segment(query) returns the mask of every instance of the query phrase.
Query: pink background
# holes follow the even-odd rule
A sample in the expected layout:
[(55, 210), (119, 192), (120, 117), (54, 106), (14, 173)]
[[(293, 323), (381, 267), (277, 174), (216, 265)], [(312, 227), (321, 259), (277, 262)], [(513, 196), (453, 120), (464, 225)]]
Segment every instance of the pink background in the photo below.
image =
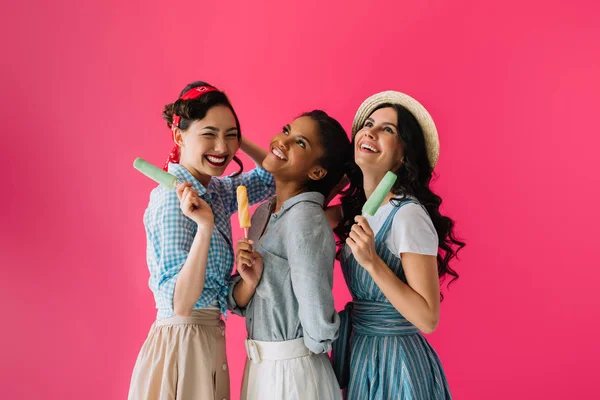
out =
[[(469, 243), (456, 267), (462, 276), (446, 295), (439, 329), (429, 338), (442, 359), (455, 399), (598, 399), (597, 373), (600, 356), (598, 311), (599, 261), (593, 250), (599, 235), (598, 178), (594, 170), (600, 143), (596, 118), (600, 85), (600, 30), (596, 21), (600, 9), (594, 1), (370, 1), (350, 6), (348, 1), (254, 2), (186, 1), (179, 2), (53, 1), (5, 1), (0, 12), (2, 149), (1, 160), (6, 173), (0, 203), (0, 303), (4, 307), (0, 335), (0, 397), (4, 399), (125, 399), (132, 367), (156, 313), (148, 287), (142, 216), (153, 184), (132, 169), (132, 160), (139, 155), (161, 166), (170, 149), (169, 132), (161, 120), (160, 111), (190, 80), (203, 79), (226, 90), (237, 109), (245, 135), (264, 146), (279, 128), (305, 109), (324, 108), (349, 128), (356, 108), (369, 94), (388, 89), (402, 90), (421, 100), (435, 117), (442, 141), (436, 189), (444, 198), (444, 211), (456, 220), (459, 234)], [(233, 316), (228, 323), (228, 344), (233, 398), (238, 398), (243, 362), (244, 321)], [(338, 269), (334, 288), (338, 309), (349, 299)]]

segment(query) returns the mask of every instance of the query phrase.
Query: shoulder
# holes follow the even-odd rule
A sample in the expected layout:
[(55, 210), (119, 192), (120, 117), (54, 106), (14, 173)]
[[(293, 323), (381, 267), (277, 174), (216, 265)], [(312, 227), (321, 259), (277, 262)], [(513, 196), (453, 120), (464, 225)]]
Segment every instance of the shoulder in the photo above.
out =
[(256, 167), (248, 171), (246, 171), (234, 176), (228, 175), (230, 176), (213, 177), (211, 181), (214, 184), (226, 186), (238, 186), (241, 184), (253, 184), (255, 179), (257, 184), (259, 182), (262, 180), (269, 180), (273, 179), (273, 175), (261, 167)]
[(172, 230), (180, 226), (188, 230), (193, 231), (195, 226), (192, 220), (186, 217), (181, 210), (180, 203), (175, 190), (169, 190), (163, 187), (159, 186), (151, 192), (149, 204), (145, 214), (145, 224), (154, 231)]
[(268, 213), (270, 212), (270, 208), (271, 200), (269, 200), (262, 203), (261, 203), (256, 207), (252, 217), (253, 218), (262, 214)]
[(394, 217), (394, 223), (403, 221), (416, 222), (418, 221), (431, 223), (431, 219), (426, 211), (422, 205), (415, 200), (403, 204), (395, 207), (399, 207)]
[(418, 203), (407, 203), (398, 209), (393, 219), (391, 233), (389, 238), (394, 247), (392, 250), (396, 254), (404, 252), (412, 252), (422, 254), (429, 254), (433, 255), (437, 254), (438, 240), (437, 232), (430, 217), (423, 207)]
[(437, 233), (429, 215), (419, 202), (410, 202), (400, 206), (395, 215), (392, 224), (392, 230), (396, 232), (401, 232), (404, 234), (415, 234), (420, 233), (428, 236), (437, 238)]
[(319, 225), (324, 221), (328, 227), (326, 214), (321, 205), (315, 202), (309, 201), (302, 201), (293, 205), (288, 212), (287, 218), (289, 222), (304, 227), (309, 227), (312, 225)]
[(177, 194), (175, 190), (169, 190), (161, 186), (159, 186), (152, 190), (150, 195), (150, 199), (148, 209), (158, 213), (166, 211), (170, 209), (179, 209), (179, 200)]
[(299, 244), (310, 247), (318, 246), (331, 247), (335, 248), (335, 240), (333, 232), (326, 215), (321, 205), (310, 202), (302, 202), (295, 205), (290, 209), (287, 221), (287, 229), (297, 240)]

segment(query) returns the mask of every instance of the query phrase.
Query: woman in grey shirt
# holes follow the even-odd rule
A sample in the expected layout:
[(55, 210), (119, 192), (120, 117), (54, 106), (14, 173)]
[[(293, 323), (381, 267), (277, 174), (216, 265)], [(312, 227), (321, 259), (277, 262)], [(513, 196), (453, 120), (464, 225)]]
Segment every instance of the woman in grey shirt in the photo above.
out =
[(333, 271), (336, 249), (334, 236), (323, 209), (324, 198), (341, 179), (352, 152), (350, 141), (339, 123), (322, 111), (317, 110), (300, 116), (272, 139), (267, 157), (261, 165), (276, 178), (276, 197), (259, 207), (253, 217), (249, 240), (239, 240), (236, 256), (238, 273), (232, 279), (229, 292), (229, 305), (234, 313), (245, 316), (248, 335), (246, 346), (248, 356), (243, 381), (241, 398), (249, 400), (260, 399), (295, 399), (310, 400), (341, 399), (341, 393), (327, 354), (338, 334), (339, 318), (335, 310), (332, 293)]

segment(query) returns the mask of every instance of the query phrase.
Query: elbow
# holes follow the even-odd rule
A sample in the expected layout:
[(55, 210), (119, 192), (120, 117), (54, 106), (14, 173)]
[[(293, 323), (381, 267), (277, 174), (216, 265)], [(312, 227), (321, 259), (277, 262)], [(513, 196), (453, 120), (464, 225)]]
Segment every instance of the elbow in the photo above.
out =
[(175, 303), (174, 306), (174, 310), (173, 310), (176, 315), (180, 317), (188, 317), (192, 314), (193, 307), (184, 306), (179, 303)]
[(431, 325), (424, 326), (421, 330), (423, 333), (428, 334), (432, 334), (437, 328), (437, 324), (429, 324)]
[(203, 289), (204, 282), (203, 281), (198, 294), (195, 293), (191, 294), (182, 290), (178, 292), (176, 286), (172, 301), (173, 301), (173, 311), (177, 316), (182, 317), (189, 317), (192, 313), (194, 307), (198, 301)]
[(317, 354), (326, 353), (331, 350), (332, 345), (331, 344), (331, 340), (319, 341), (310, 338), (304, 335), (304, 343), (307, 348), (313, 353)]
[(332, 343), (338, 338), (339, 330), (339, 319), (335, 323), (324, 326), (319, 329), (306, 332), (303, 325), (304, 335), (304, 340), (305, 346), (315, 354), (326, 353), (330, 351), (332, 347)]
[(179, 308), (181, 309), (176, 308), (174, 311), (177, 316), (180, 317), (188, 317), (191, 315), (192, 309), (187, 309), (189, 308), (183, 309)]
[(422, 332), (426, 334), (430, 334), (434, 332), (437, 328), (439, 324), (439, 314), (437, 315), (433, 315), (425, 321), (423, 322), (423, 326), (420, 328)]

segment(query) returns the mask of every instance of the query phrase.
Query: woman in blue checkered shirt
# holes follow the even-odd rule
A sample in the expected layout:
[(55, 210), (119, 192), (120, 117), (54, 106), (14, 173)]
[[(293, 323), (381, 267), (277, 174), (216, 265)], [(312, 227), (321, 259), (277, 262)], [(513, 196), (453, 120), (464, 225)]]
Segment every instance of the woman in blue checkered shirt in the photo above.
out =
[[(230, 217), (237, 209), (236, 188), (241, 185), (247, 186), (249, 204), (255, 204), (273, 196), (275, 187), (273, 176), (260, 167), (242, 174), (242, 163), (234, 156), (240, 147), (253, 158), (264, 154), (255, 145), (242, 141), (239, 121), (229, 100), (223, 92), (204, 82), (194, 82), (184, 88), (178, 100), (165, 106), (163, 116), (173, 133), (174, 147), (164, 168), (182, 182), (175, 191), (159, 186), (152, 191), (144, 219), (147, 238), (147, 260), (150, 273), (149, 285), (154, 295), (158, 312), (157, 318), (139, 354), (133, 373), (128, 399), (229, 399), (229, 375), (225, 349), (225, 330), (221, 315), (226, 313), (228, 285), (234, 262)], [(232, 160), (240, 166), (240, 171), (229, 177), (221, 177)]]

